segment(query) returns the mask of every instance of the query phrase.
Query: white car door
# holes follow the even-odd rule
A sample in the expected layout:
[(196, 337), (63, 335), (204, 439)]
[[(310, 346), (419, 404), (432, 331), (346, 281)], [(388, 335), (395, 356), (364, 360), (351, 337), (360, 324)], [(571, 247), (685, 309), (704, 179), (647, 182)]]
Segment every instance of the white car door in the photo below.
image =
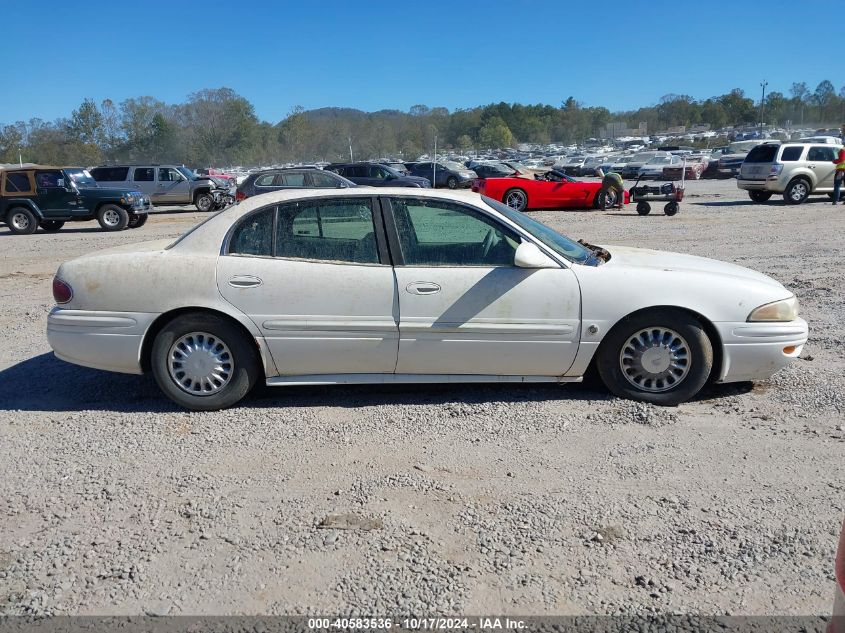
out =
[(399, 359), (396, 372), (406, 374), (563, 375), (571, 365), (576, 355), (580, 337), (580, 289), (574, 274), (569, 268), (529, 269), (514, 267), (513, 262), (519, 236), (494, 218), (466, 205), (426, 198), (390, 197), (392, 213), (386, 217), (388, 229), (398, 238), (393, 246), (400, 319)]
[(267, 207), (242, 218), (234, 229), (218, 265), (217, 284), (223, 297), (251, 318), (264, 336), (277, 368), (282, 375), (358, 373), (393, 373), (396, 367), (398, 343), (398, 310), (393, 273), (384, 244), (382, 222), (375, 223), (374, 198), (325, 199), (315, 198)]
[(816, 185), (813, 191), (819, 191), (824, 192), (833, 191), (835, 170), (836, 165), (832, 162), (838, 157), (838, 147), (831, 145), (826, 145), (822, 146), (813, 146), (808, 150), (807, 159), (807, 166), (812, 170), (816, 177)]

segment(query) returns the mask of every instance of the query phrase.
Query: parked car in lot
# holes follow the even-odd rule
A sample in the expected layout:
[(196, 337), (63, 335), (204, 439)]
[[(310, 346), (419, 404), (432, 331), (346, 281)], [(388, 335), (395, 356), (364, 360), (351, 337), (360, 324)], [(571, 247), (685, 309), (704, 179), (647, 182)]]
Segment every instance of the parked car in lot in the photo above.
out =
[(840, 146), (829, 144), (821, 144), (798, 142), (781, 143), (776, 141), (756, 145), (744, 159), (737, 180), (737, 187), (747, 191), (754, 202), (765, 202), (774, 194), (782, 194), (785, 201), (789, 204), (799, 204), (807, 200), (810, 195), (825, 194), (832, 196), (834, 182), (835, 166), (832, 161), (838, 157)]
[(235, 196), (237, 201), (241, 201), (253, 196), (288, 189), (338, 189), (356, 187), (355, 183), (333, 172), (315, 168), (282, 168), (265, 170), (250, 174), (237, 188)]
[(687, 156), (684, 163), (683, 156), (681, 162), (668, 165), (663, 168), (662, 178), (666, 180), (681, 180), (684, 173), (683, 178), (689, 180), (699, 180), (709, 165), (709, 157), (702, 155), (692, 156)]
[(471, 186), (472, 182), (478, 176), (475, 172), (453, 161), (437, 161), (436, 165), (432, 160), (409, 164), (410, 175), (425, 178), (435, 187), (446, 187), (450, 189), (467, 188)]
[(583, 166), (587, 159), (587, 156), (570, 156), (557, 163), (555, 163), (554, 168), (558, 171), (570, 176), (578, 176), (580, 173)]
[(519, 176), (515, 169), (509, 167), (501, 163), (497, 163), (493, 162), (489, 163), (482, 163), (478, 162), (473, 164), (472, 169), (477, 175), (480, 178), (486, 178)]
[(0, 170), (0, 221), (5, 222), (11, 232), (17, 234), (32, 234), (39, 228), (46, 232), (59, 231), (67, 221), (84, 221), (96, 219), (104, 230), (111, 231), (140, 227), (146, 222), (151, 205), (149, 198), (140, 191), (127, 188), (100, 187), (87, 170), (79, 167), (30, 166)]
[(52, 286), (57, 305), (48, 316), (47, 337), (57, 357), (79, 365), (126, 373), (151, 372), (164, 393), (185, 408), (210, 411), (237, 404), (259, 380), (270, 386), (314, 384), (464, 382), (578, 382), (592, 364), (615, 395), (670, 406), (692, 398), (708, 381), (727, 382), (764, 379), (796, 358), (807, 340), (807, 328), (792, 292), (770, 277), (739, 266), (699, 257), (619, 246), (595, 246), (573, 240), (491, 198), (425, 189), (358, 189), (281, 191), (254, 197), (210, 217), (175, 241), (163, 240), (97, 252), (60, 265)]
[[(533, 179), (514, 177), (502, 177), (479, 179), (473, 183), (472, 190), (501, 202), (518, 211), (530, 209), (591, 208), (602, 208), (602, 201), (600, 196), (601, 182), (577, 180), (557, 170), (550, 170), (540, 177)], [(610, 197), (605, 201), (605, 206), (614, 206), (617, 202), (615, 194), (611, 193)], [(625, 192), (625, 202), (629, 201)]]
[(91, 170), (91, 174), (97, 182), (106, 187), (131, 187), (139, 190), (150, 198), (153, 205), (162, 206), (194, 204), (199, 211), (205, 212), (214, 210), (217, 205), (216, 196), (221, 196), (228, 192), (228, 187), (221, 187), (210, 177), (199, 176), (184, 166), (170, 165), (146, 164), (142, 165), (118, 165), (97, 167)]
[(730, 143), (728, 147), (719, 159), (717, 170), (719, 175), (724, 178), (731, 177), (736, 177), (739, 173), (741, 165), (750, 151), (759, 144), (766, 142), (780, 142), (774, 139), (763, 139), (761, 140), (743, 140)]
[(680, 167), (683, 163), (682, 157), (670, 153), (665, 155), (658, 155), (651, 158), (638, 169), (637, 173), (637, 177), (642, 180), (653, 179), (659, 179), (663, 178), (664, 169), (668, 167)]
[(667, 157), (671, 155), (667, 152), (648, 151), (636, 154), (627, 162), (619, 173), (625, 178), (638, 178), (640, 168), (642, 167), (651, 160), (657, 157)]
[(391, 186), (425, 188), (432, 186), (427, 178), (402, 173), (386, 165), (375, 163), (342, 163), (329, 165), (326, 170), (336, 173), (359, 185), (372, 186)]

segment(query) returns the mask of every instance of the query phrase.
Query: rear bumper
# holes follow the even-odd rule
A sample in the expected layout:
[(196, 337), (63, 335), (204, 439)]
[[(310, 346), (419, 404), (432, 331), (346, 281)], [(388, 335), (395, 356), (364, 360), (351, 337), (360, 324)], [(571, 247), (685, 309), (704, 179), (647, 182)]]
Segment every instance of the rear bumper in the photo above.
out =
[(141, 349), (144, 335), (158, 314), (151, 313), (137, 313), (72, 310), (55, 307), (48, 316), (47, 337), (56, 357), (67, 362), (87, 367), (122, 373), (141, 374)]
[(766, 379), (798, 357), (808, 337), (808, 327), (806, 321), (800, 318), (790, 322), (778, 323), (719, 322), (714, 323), (723, 344), (723, 362), (718, 382), (731, 382)]

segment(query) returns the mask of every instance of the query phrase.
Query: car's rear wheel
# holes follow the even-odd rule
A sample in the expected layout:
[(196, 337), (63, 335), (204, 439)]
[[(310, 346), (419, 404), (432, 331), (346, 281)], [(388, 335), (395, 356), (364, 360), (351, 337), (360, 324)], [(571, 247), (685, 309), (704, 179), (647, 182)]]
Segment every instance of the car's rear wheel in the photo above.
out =
[(604, 209), (618, 205), (618, 197), (617, 192), (613, 189), (605, 191), (601, 189), (597, 194), (594, 200), (594, 208), (599, 209)]
[(516, 188), (507, 191), (503, 198), (503, 202), (509, 207), (517, 211), (524, 211), (528, 205), (528, 196), (524, 190)]
[(811, 186), (809, 182), (802, 178), (796, 178), (789, 183), (783, 194), (784, 199), (787, 204), (800, 204), (806, 201), (811, 192)]
[(129, 228), (138, 228), (144, 225), (148, 218), (148, 214), (144, 213), (145, 214), (133, 214), (130, 219), (128, 225)]
[(214, 204), (214, 199), (211, 193), (206, 192), (198, 195), (195, 200), (195, 205), (199, 211), (204, 212), (208, 212), (213, 208)]
[(217, 410), (232, 406), (242, 399), (252, 388), (261, 374), (259, 354), (254, 344), (238, 327), (219, 316), (204, 314), (186, 314), (173, 319), (158, 333), (153, 344), (151, 361), (153, 373), (157, 383), (164, 393), (179, 405), (194, 410)]
[(451, 176), (447, 179), (446, 184), (449, 189), (456, 189), (458, 185), (458, 179), (453, 176)]
[(667, 406), (674, 406), (695, 396), (706, 383), (713, 365), (713, 353), (712, 344), (698, 319), (688, 313), (671, 309), (657, 309), (628, 317), (614, 327), (601, 344), (597, 354), (596, 364), (599, 374), (607, 388), (617, 396)]
[(103, 229), (107, 231), (119, 231), (127, 228), (129, 221), (129, 213), (124, 209), (116, 205), (108, 204), (102, 206), (97, 213), (97, 218), (98, 222)]
[(46, 232), (54, 232), (59, 231), (63, 227), (65, 223), (64, 221), (50, 220), (44, 220), (39, 223), (39, 227)]
[(767, 201), (772, 197), (772, 192), (759, 190), (749, 190), (748, 192), (749, 198), (753, 201), (757, 203), (762, 203)]
[(17, 234), (30, 234), (34, 233), (38, 226), (37, 220), (34, 214), (29, 209), (22, 207), (17, 207), (9, 210), (6, 218), (6, 222), (11, 232)]

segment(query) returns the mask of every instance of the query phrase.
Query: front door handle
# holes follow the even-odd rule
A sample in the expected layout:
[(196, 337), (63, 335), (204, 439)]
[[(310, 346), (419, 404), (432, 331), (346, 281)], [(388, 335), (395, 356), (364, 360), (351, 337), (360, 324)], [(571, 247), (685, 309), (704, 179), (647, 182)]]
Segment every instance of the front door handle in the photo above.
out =
[(406, 291), (409, 293), (419, 295), (428, 295), (440, 292), (441, 288), (438, 284), (431, 282), (425, 282), (419, 281), (409, 283), (406, 287)]
[(248, 275), (238, 275), (230, 278), (228, 282), (231, 287), (238, 288), (250, 288), (259, 286), (263, 283), (260, 278)]

